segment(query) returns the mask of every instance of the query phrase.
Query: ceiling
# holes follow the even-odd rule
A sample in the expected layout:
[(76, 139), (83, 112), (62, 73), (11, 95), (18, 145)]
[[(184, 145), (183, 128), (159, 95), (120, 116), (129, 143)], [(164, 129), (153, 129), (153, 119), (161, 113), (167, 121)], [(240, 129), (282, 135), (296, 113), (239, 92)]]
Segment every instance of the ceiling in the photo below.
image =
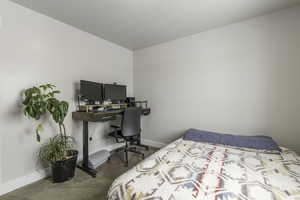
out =
[(134, 50), (143, 48), (182, 37), (198, 33), (206, 30), (240, 21), (292, 6), (300, 0), (12, 0), (12, 1), (54, 18), (68, 24), (129, 49)]

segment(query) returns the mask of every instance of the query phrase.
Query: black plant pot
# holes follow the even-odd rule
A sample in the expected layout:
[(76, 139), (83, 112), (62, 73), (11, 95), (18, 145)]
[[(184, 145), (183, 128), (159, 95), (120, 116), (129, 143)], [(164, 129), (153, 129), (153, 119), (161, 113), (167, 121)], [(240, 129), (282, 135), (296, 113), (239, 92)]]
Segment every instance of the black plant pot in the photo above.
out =
[(70, 158), (66, 160), (58, 161), (54, 162), (51, 164), (52, 174), (52, 178), (54, 183), (59, 183), (64, 182), (73, 178), (75, 174), (75, 172), (77, 161), (78, 155), (78, 151), (74, 150), (70, 150), (69, 152), (68, 150), (68, 156), (70, 156)]

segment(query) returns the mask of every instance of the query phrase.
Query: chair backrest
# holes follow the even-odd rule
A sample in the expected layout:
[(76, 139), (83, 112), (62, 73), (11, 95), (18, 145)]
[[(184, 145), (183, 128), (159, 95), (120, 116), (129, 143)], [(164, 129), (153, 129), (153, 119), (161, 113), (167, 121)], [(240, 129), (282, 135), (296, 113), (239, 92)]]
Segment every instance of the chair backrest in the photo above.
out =
[(134, 107), (128, 107), (130, 108), (126, 108), (124, 113), (123, 116), (121, 126), (122, 131), (122, 135), (126, 137), (139, 135), (141, 131), (141, 112), (140, 108)]

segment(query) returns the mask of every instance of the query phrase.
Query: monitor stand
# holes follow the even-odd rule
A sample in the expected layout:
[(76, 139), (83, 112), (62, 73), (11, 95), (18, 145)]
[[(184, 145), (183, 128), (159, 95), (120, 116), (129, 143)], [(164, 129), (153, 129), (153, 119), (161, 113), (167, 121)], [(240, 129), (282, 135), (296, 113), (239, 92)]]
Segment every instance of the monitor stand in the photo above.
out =
[(87, 103), (87, 105), (95, 105), (95, 101), (91, 100), (88, 100)]

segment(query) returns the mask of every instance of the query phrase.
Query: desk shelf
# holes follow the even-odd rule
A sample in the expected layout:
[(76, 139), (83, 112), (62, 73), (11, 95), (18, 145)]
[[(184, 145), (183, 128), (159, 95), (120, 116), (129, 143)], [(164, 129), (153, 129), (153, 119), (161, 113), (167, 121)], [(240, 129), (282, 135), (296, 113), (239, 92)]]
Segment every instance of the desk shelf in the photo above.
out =
[(117, 115), (121, 114), (124, 111), (120, 110), (116, 110), (118, 111), (100, 112), (74, 112), (72, 113), (72, 117), (74, 120), (78, 120), (92, 122), (103, 122), (108, 121), (115, 120)]

